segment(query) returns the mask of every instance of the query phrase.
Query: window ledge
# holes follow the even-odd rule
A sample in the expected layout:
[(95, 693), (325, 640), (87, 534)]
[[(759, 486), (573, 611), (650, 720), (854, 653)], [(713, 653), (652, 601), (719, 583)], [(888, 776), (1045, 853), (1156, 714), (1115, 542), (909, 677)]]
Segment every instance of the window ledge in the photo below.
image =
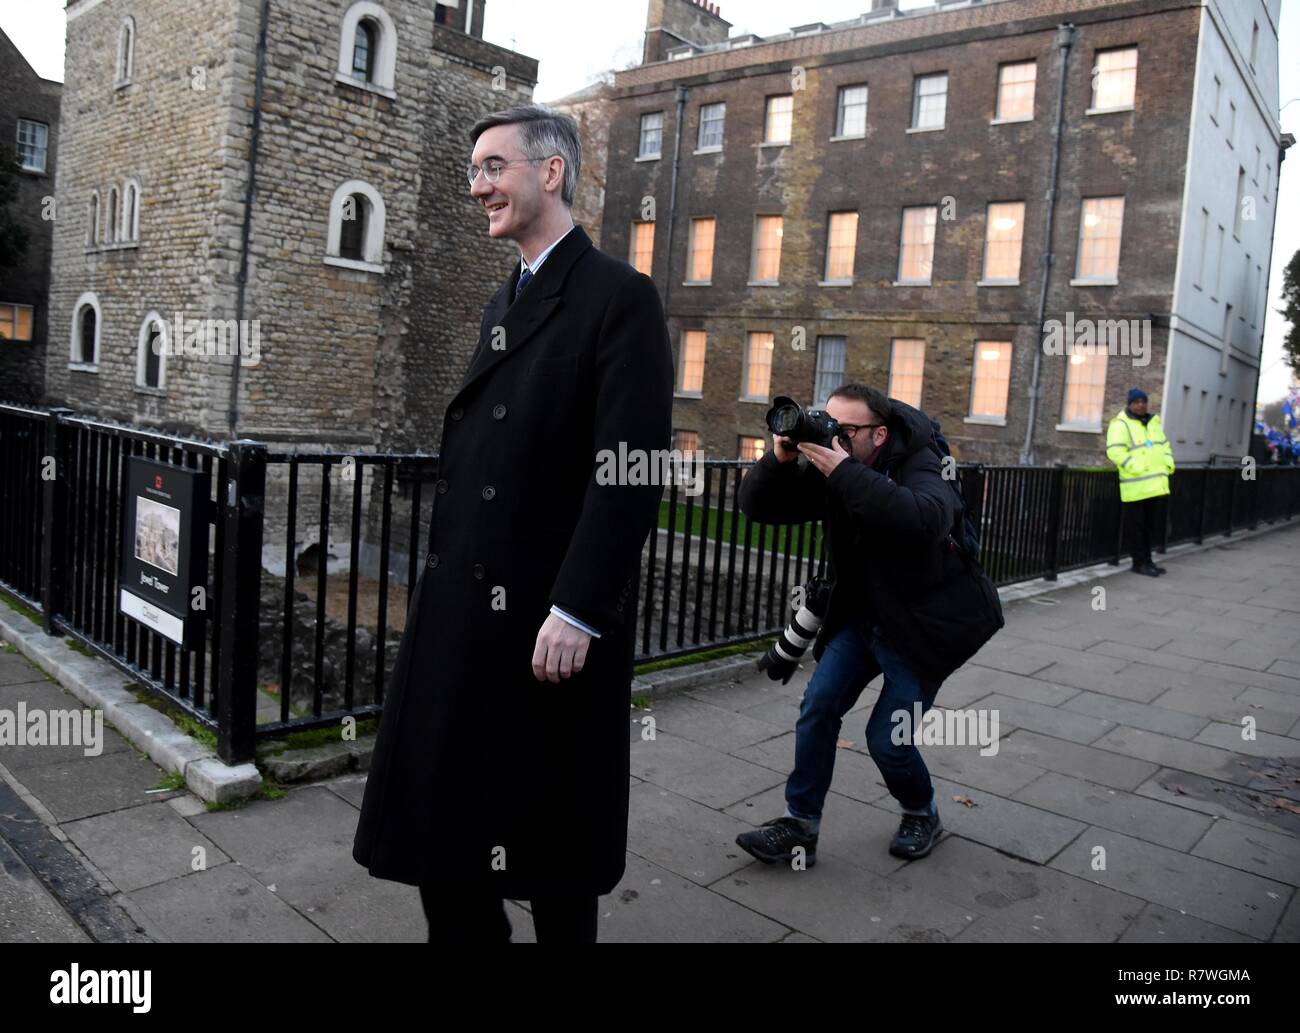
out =
[(1127, 105), (1118, 107), (1104, 108), (1090, 108), (1085, 111), (1085, 115), (1097, 115), (1115, 113), (1130, 112), (1135, 110), (1134, 105)]
[(1001, 118), (995, 117), (990, 121), (990, 125), (1000, 125), (1024, 123), (1033, 121), (1035, 117), (1031, 116), (1024, 116), (1008, 118)]
[(1013, 280), (980, 280), (976, 282), (976, 287), (1017, 287), (1021, 285), (1021, 281), (1018, 278)]
[(766, 405), (770, 405), (770, 397), (764, 397), (760, 398), (756, 397), (739, 396), (738, 401), (742, 402)]
[(18, 171), (19, 171), (33, 177), (38, 176), (42, 177), (48, 174), (45, 168), (36, 168), (23, 165), (18, 167)]
[(376, 94), (391, 99), (396, 99), (397, 94), (390, 88), (374, 83), (363, 81), (340, 71), (336, 71), (335, 82), (363, 91)]
[(128, 78), (128, 79), (119, 80), (114, 83), (114, 90), (120, 90), (131, 85), (132, 80)]
[(383, 264), (373, 263), (326, 255), (323, 260), (324, 264), (340, 268), (367, 272), (382, 273), (386, 272), (386, 268)]
[(165, 388), (136, 384), (134, 387), (134, 393), (155, 397), (167, 397), (167, 392)]
[(720, 153), (723, 151), (723, 147), (719, 145), (717, 146), (711, 146), (695, 149), (693, 152), (694, 155), (698, 155)]
[(855, 282), (851, 279), (827, 279), (818, 281), (818, 286), (825, 287), (851, 287)]
[(1006, 421), (1005, 417), (980, 416), (967, 416), (963, 418), (963, 423), (994, 426), (1006, 426)]
[(96, 245), (86, 246), (84, 250), (86, 254), (93, 253), (139, 249), (139, 240), (131, 240), (109, 243), (103, 243)]
[(1069, 285), (1073, 287), (1097, 287), (1118, 286), (1118, 278), (1103, 279), (1073, 278), (1069, 281)]
[(662, 155), (660, 152), (660, 154), (648, 155), (639, 155), (633, 160), (636, 162), (643, 162), (656, 161), (661, 159)]
[(790, 145), (790, 141), (762, 141), (759, 145), (760, 148), (770, 148), (785, 147)]
[(861, 134), (839, 135), (834, 135), (829, 138), (829, 142), (835, 142), (855, 140), (866, 140), (866, 133)]
[(921, 281), (917, 280), (911, 281), (904, 281), (896, 280), (891, 285), (897, 287), (927, 287), (932, 285), (932, 280)]
[(1102, 433), (1102, 428), (1100, 424), (1091, 424), (1089, 425), (1058, 423), (1055, 428), (1058, 432), (1067, 432), (1093, 434), (1098, 434)]
[(91, 364), (80, 362), (74, 362), (70, 361), (68, 364), (68, 369), (71, 370), (92, 373), (99, 373), (99, 368), (97, 364)]
[(707, 287), (712, 286), (712, 280), (707, 280), (705, 281), (682, 281), (682, 287)]
[(774, 287), (779, 286), (779, 281), (751, 281), (747, 281), (747, 286), (752, 287)]
[(931, 127), (910, 127), (905, 130), (906, 134), (917, 134), (943, 131), (946, 129), (946, 125)]
[(674, 391), (674, 398), (689, 399), (700, 399), (703, 397), (702, 392), (694, 392)]

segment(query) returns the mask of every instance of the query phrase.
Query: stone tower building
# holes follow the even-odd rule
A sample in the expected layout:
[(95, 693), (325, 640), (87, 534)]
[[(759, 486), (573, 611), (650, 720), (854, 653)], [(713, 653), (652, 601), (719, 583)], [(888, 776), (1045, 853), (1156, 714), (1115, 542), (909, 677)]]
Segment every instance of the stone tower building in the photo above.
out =
[(516, 253), (513, 244), (489, 241), (465, 180), (469, 126), (483, 113), (531, 99), (537, 61), (482, 40), (484, 0), (69, 0), (63, 142), (56, 186), (59, 216), (54, 232), (46, 401), (141, 425), (221, 438), (253, 438), (281, 447), (436, 451), (443, 412), (476, 343), (482, 305), (507, 273)]

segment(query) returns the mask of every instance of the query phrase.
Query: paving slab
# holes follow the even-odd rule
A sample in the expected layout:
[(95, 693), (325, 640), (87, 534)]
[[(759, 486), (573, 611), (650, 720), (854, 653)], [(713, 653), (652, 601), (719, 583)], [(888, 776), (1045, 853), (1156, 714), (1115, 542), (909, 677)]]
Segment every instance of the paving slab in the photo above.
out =
[(1087, 746), (1021, 729), (1001, 742), (999, 756), (1115, 788), (1129, 790), (1134, 789), (1158, 770), (1158, 765), (1119, 752)]
[(1189, 851), (1213, 825), (1213, 819), (1208, 815), (1056, 772), (1047, 772), (1039, 779), (1014, 794), (1014, 799), (1053, 813), (1067, 816), (1086, 825), (1095, 825), (1108, 828), (1175, 849)]
[[(1108, 888), (1149, 901), (1259, 939), (1268, 939), (1280, 918), (1292, 891), (1287, 885), (1093, 825), (1050, 863), (1051, 867)], [(1105, 870), (1095, 870), (1093, 866), (1099, 847), (1104, 851)]]
[(633, 742), (631, 749), (631, 772), (639, 778), (710, 807), (722, 808), (784, 781), (784, 776), (758, 764), (666, 733), (658, 733), (654, 740)]
[(67, 823), (62, 828), (83, 852), (119, 889), (128, 892), (185, 875), (199, 867), (212, 867), (229, 862), (230, 858), (165, 801), (119, 810)]

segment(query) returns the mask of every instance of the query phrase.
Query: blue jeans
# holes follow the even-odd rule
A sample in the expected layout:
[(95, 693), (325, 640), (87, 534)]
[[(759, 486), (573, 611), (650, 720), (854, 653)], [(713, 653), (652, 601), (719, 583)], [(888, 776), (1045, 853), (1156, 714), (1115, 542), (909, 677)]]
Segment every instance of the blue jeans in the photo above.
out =
[(891, 715), (899, 709), (912, 714), (914, 702), (920, 701), (923, 713), (932, 708), (940, 683), (921, 680), (902, 657), (880, 637), (858, 628), (843, 628), (831, 636), (803, 696), (796, 732), (795, 767), (786, 784), (786, 800), (789, 813), (804, 820), (819, 821), (831, 781), (842, 720), (870, 681), (883, 671), (884, 686), (867, 722), (866, 739), (869, 753), (878, 767), (892, 796), (898, 801), (904, 813), (936, 814), (932, 781), (918, 749), (910, 742), (901, 745), (893, 743)]

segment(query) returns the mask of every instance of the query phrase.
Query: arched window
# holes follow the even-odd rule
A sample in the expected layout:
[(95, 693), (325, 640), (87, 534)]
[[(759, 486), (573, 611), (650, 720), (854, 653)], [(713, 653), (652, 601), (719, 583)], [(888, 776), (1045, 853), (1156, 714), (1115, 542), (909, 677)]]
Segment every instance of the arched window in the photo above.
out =
[(341, 23), (336, 79), (349, 85), (363, 87), (392, 97), (394, 89), (397, 39), (394, 23), (382, 6), (372, 0), (357, 0), (346, 12)]
[(119, 211), (119, 192), (116, 186), (110, 188), (108, 195), (104, 238), (105, 243), (115, 243), (119, 238), (119, 228), (120, 224)]
[(128, 17), (123, 20), (119, 33), (116, 67), (115, 85), (119, 87), (127, 85), (131, 82), (133, 71), (135, 32), (135, 24), (133, 18)]
[(137, 374), (136, 380), (137, 386), (154, 389), (162, 389), (165, 385), (166, 357), (168, 353), (168, 329), (166, 323), (156, 311), (150, 311), (141, 325), (138, 339)]
[(363, 194), (353, 194), (344, 199), (341, 216), (342, 222), (339, 249), (339, 257), (364, 262), (365, 232), (369, 207), (369, 200)]
[(126, 241), (138, 241), (140, 189), (138, 181), (132, 179), (126, 181), (123, 187), (123, 207), (121, 227), (121, 240)]
[(367, 18), (358, 23), (355, 34), (353, 52), (352, 72), (355, 77), (366, 82), (373, 82), (374, 59), (378, 33), (374, 22)]
[(100, 239), (100, 196), (98, 190), (91, 191), (89, 210), (89, 223), (87, 229), (87, 245), (93, 247), (98, 246)]
[(354, 180), (343, 183), (335, 192), (330, 205), (326, 255), (324, 261), (328, 264), (377, 272), (385, 271), (383, 261), (385, 221), (385, 205), (379, 193), (367, 183)]
[(93, 370), (98, 366), (99, 352), (99, 341), (102, 330), (102, 320), (99, 302), (94, 292), (85, 292), (78, 299), (73, 309), (71, 332), (70, 365), (80, 368)]

